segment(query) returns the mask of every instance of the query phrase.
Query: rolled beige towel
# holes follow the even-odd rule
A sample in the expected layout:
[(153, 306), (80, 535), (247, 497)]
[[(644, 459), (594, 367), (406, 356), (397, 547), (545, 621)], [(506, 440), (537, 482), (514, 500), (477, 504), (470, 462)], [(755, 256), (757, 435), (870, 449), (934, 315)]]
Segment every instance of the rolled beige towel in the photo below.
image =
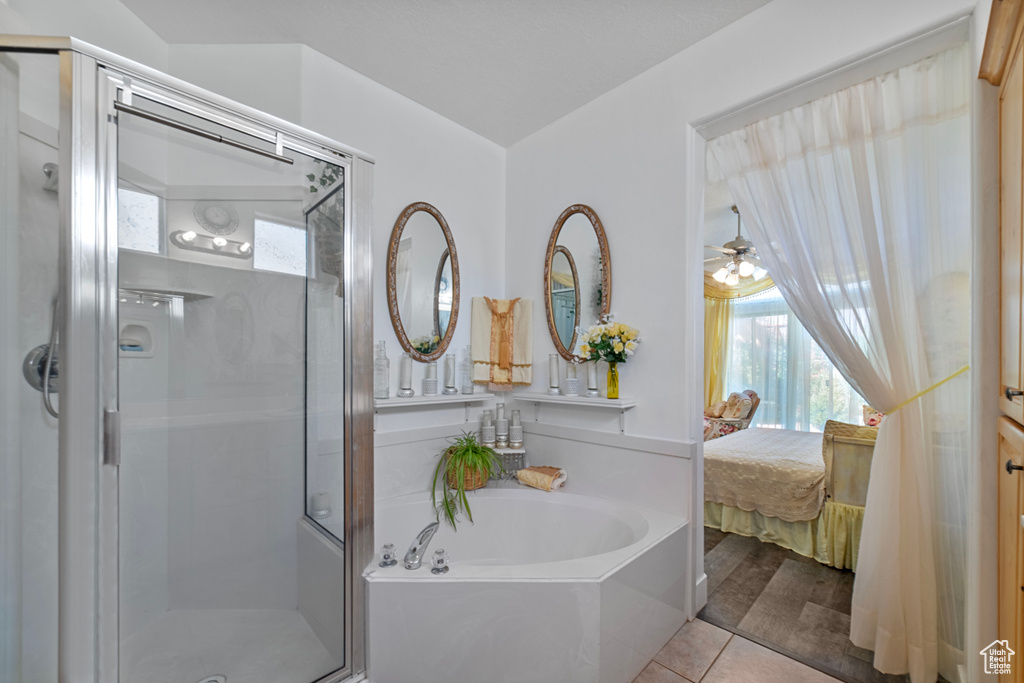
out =
[(560, 468), (547, 466), (541, 466), (539, 467), (530, 467), (518, 470), (517, 475), (520, 482), (526, 485), (546, 491), (551, 491), (564, 485), (567, 477), (566, 471)]

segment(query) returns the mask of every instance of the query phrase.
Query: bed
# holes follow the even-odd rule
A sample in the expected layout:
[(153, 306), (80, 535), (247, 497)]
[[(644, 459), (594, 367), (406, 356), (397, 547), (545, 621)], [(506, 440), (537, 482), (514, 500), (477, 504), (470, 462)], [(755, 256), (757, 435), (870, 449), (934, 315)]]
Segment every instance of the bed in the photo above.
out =
[(704, 473), (705, 525), (779, 545), (832, 566), (855, 569), (870, 466), (877, 429), (828, 421), (824, 434), (752, 427), (704, 443)]

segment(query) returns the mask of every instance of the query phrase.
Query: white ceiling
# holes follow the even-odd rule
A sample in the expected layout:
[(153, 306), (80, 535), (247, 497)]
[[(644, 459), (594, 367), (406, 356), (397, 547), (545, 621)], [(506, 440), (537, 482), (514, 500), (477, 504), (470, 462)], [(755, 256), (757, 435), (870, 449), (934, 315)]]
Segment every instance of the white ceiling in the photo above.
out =
[(770, 0), (172, 0), (120, 0), (168, 43), (229, 44), (303, 43), (504, 147), (516, 142), (763, 5)]

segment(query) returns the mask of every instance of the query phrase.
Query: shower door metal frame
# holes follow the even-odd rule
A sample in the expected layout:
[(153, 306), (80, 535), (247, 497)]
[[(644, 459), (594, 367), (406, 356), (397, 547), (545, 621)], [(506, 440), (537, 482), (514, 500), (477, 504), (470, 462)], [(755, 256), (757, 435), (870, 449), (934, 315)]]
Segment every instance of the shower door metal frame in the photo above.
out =
[(60, 62), (60, 235), (59, 294), (63, 301), (61, 321), (63, 345), (58, 389), (61, 413), (59, 433), (59, 637), (59, 683), (118, 683), (118, 499), (119, 433), (117, 385), (117, 116), (115, 100), (128, 104), (135, 94), (274, 144), (279, 155), (283, 147), (347, 167), (348, 218), (344, 233), (345, 465), (346, 667), (316, 683), (334, 683), (366, 671), (366, 590), (361, 571), (372, 558), (373, 495), (372, 366), (370, 355), (372, 336), (372, 157), (335, 141), (72, 38), (0, 35), (0, 51), (58, 54)]

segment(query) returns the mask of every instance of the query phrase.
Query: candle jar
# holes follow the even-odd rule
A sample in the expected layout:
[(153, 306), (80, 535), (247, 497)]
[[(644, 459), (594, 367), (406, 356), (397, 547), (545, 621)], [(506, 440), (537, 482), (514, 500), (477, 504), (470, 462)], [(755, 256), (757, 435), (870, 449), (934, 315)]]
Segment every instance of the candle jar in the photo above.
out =
[(597, 367), (597, 361), (591, 361), (587, 363), (587, 388), (586, 397), (599, 397)]
[(377, 342), (376, 356), (374, 362), (374, 399), (388, 399), (390, 395), (390, 362), (386, 354), (385, 343), (384, 339)]
[(496, 431), (496, 446), (499, 448), (504, 448), (508, 446), (509, 428), (509, 419), (501, 418), (495, 420), (494, 427)]
[(568, 362), (566, 366), (566, 376), (563, 387), (563, 394), (567, 396), (574, 397), (579, 395), (580, 385), (577, 375), (576, 366), (573, 362)]
[(452, 354), (445, 355), (445, 387), (442, 393), (448, 395), (458, 394), (459, 391), (456, 387), (456, 357)]
[(509, 425), (508, 446), (512, 448), (521, 448), (523, 444), (523, 427), (520, 425)]
[(415, 393), (412, 387), (412, 358), (408, 353), (404, 353), (400, 360), (400, 366), (399, 389), (397, 395), (400, 397), (412, 397)]
[(549, 354), (549, 384), (548, 395), (560, 395), (561, 393), (559, 386), (558, 355), (556, 354)]
[(436, 361), (432, 361), (427, 363), (425, 376), (423, 382), (423, 396), (436, 396), (438, 393), (437, 366)]

